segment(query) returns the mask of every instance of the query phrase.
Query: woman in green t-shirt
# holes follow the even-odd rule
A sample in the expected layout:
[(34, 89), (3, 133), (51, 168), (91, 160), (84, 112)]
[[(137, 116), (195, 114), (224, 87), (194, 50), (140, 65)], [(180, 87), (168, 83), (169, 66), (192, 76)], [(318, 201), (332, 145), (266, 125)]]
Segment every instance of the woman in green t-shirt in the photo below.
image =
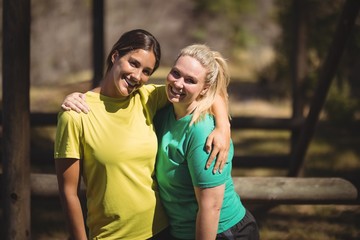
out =
[(209, 155), (205, 150), (206, 139), (209, 133), (214, 129), (215, 123), (211, 110), (215, 98), (218, 94), (227, 100), (227, 87), (230, 79), (226, 62), (218, 52), (212, 51), (205, 45), (190, 45), (181, 51), (166, 79), (166, 91), (168, 99), (172, 104), (159, 111), (155, 117), (154, 122), (159, 143), (158, 148), (156, 166), (156, 176), (158, 181), (161, 199), (169, 219), (170, 233), (174, 239), (195, 239), (199, 240), (222, 239), (259, 239), (259, 231), (255, 220), (249, 211), (245, 209), (240, 200), (239, 195), (235, 192), (231, 175), (233, 148), (232, 144), (228, 155), (228, 159), (221, 173), (214, 174), (204, 169), (204, 165)]

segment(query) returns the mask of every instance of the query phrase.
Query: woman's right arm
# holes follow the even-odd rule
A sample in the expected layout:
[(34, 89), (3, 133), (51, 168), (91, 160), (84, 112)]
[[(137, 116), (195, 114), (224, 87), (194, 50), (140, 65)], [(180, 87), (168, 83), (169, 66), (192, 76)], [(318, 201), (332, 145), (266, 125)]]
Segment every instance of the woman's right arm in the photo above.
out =
[(64, 158), (66, 159), (56, 159), (55, 162), (56, 171), (58, 182), (60, 197), (64, 211), (66, 215), (68, 225), (71, 237), (71, 239), (82, 240), (87, 238), (84, 220), (80, 200), (78, 194), (80, 179), (80, 160), (78, 159)]
[(73, 110), (79, 113), (82, 112), (87, 113), (91, 110), (90, 109), (86, 102), (85, 94), (79, 92), (75, 92), (66, 96), (61, 106), (63, 110), (68, 111)]
[(215, 239), (217, 234), (218, 227), (221, 209), (223, 201), (225, 188), (225, 184), (223, 184), (218, 186), (209, 188), (204, 188), (194, 187), (199, 209), (198, 210), (196, 220), (196, 240), (202, 240)]

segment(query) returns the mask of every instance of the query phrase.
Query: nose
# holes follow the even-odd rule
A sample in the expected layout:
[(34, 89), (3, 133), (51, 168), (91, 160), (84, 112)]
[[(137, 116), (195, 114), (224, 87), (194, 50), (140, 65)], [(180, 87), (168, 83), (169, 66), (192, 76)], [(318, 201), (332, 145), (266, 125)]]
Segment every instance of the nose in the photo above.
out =
[(138, 82), (141, 80), (142, 71), (138, 69), (136, 70), (135, 70), (131, 76), (132, 76), (132, 78)]
[(178, 78), (174, 81), (174, 85), (178, 88), (182, 88), (183, 86), (183, 82), (182, 78)]

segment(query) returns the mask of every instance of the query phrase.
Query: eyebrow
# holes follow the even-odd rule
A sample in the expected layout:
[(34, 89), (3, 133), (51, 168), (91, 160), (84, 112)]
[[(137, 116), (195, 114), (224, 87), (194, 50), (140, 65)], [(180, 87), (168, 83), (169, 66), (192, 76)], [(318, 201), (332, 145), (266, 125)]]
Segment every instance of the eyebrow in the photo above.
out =
[(175, 70), (181, 74), (179, 75), (181, 75), (185, 78), (190, 78), (195, 81), (198, 82), (199, 82), (199, 79), (194, 76), (190, 75), (184, 75), (183, 72), (184, 71), (182, 71), (178, 68), (175, 66), (174, 66), (170, 69), (172, 70), (170, 71)]
[[(136, 58), (132, 56), (131, 55), (129, 59), (135, 61), (141, 65), (142, 65), (141, 62), (142, 61), (140, 61)], [(150, 67), (146, 67), (145, 65), (144, 69), (150, 71), (150, 73), (153, 73), (153, 68)]]

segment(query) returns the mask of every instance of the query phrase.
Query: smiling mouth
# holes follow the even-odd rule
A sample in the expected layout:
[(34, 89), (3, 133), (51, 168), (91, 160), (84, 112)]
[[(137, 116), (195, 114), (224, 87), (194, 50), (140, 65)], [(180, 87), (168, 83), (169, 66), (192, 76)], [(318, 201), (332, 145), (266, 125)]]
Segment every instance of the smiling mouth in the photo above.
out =
[(132, 82), (126, 78), (124, 78), (125, 82), (127, 83), (129, 87), (134, 88), (138, 85), (136, 82)]
[(132, 81), (129, 79), (125, 77), (123, 78), (127, 85), (127, 89), (128, 88), (130, 93), (131, 93), (140, 88), (141, 85), (140, 82)]
[(181, 91), (183, 90), (177, 90), (171, 86), (169, 86), (169, 89), (172, 94), (176, 96), (181, 96), (185, 94)]

